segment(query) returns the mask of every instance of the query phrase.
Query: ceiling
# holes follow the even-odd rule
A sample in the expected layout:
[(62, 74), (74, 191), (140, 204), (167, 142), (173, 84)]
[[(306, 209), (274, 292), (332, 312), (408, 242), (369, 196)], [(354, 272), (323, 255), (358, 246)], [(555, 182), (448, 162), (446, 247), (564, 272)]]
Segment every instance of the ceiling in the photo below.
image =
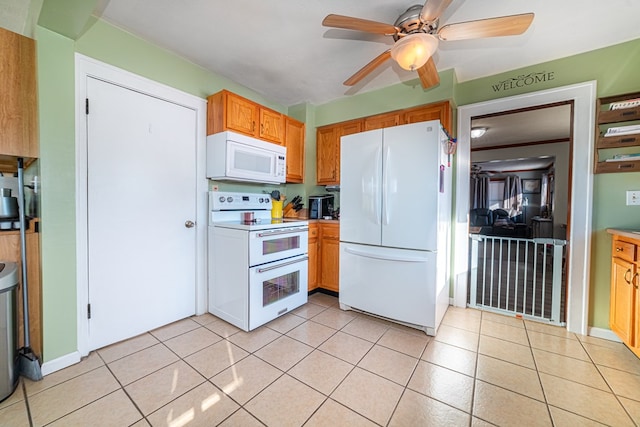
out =
[[(419, 0), (361, 0), (339, 1), (315, 0), (279, 0), (271, 2), (260, 0), (189, 0), (99, 0), (95, 13), (103, 19), (216, 73), (227, 77), (285, 106), (308, 102), (316, 105), (352, 94), (364, 92), (409, 80), (419, 90), (423, 90), (414, 72), (404, 71), (390, 60), (352, 89), (341, 83), (379, 54), (391, 47), (393, 41), (391, 37), (323, 27), (321, 23), (326, 15), (332, 13), (362, 18), (392, 24), (401, 13)], [(476, 40), (442, 42), (434, 57), (439, 72), (454, 67), (457, 79), (461, 82), (612, 45), (640, 37), (637, 19), (640, 14), (640, 0), (618, 0), (605, 6), (597, 0), (537, 0), (507, 0), (473, 1), (454, 0), (441, 18), (441, 26), (445, 24), (520, 13), (535, 12), (535, 20), (524, 35)]]

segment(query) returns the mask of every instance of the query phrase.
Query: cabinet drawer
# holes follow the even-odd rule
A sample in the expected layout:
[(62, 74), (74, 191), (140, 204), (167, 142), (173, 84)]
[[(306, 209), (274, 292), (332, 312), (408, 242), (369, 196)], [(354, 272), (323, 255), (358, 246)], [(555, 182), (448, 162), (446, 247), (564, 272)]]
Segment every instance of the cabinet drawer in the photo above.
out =
[(613, 256), (617, 257), (630, 262), (636, 262), (636, 245), (626, 242), (618, 240), (613, 241)]
[(327, 223), (321, 223), (322, 231), (322, 239), (323, 239), (339, 240), (340, 234), (339, 224)]
[(317, 238), (319, 233), (318, 227), (317, 223), (315, 224), (309, 224), (308, 235), (310, 240), (312, 238)]

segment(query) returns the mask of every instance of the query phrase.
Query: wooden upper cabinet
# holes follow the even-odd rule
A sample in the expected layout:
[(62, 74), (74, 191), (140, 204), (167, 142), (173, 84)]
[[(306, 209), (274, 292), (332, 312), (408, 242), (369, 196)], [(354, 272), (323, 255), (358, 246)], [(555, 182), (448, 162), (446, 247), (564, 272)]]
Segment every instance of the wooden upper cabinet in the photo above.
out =
[(401, 113), (397, 112), (393, 112), (366, 117), (364, 120), (364, 129), (365, 131), (383, 128), (395, 126), (402, 124), (402, 120)]
[(340, 138), (343, 136), (360, 132), (363, 130), (363, 121), (360, 119), (351, 121), (339, 123), (334, 125), (325, 126), (317, 128), (317, 136), (316, 140), (317, 148), (316, 164), (317, 180), (317, 185), (338, 185), (340, 182)]
[(284, 115), (226, 90), (223, 90), (208, 97), (207, 120), (207, 135), (229, 130), (283, 145), (285, 141), (285, 124)]
[(17, 163), (14, 158), (21, 157), (26, 158), (26, 165), (38, 157), (39, 148), (38, 141), (35, 40), (31, 39), (4, 29), (0, 27), (0, 69), (2, 73), (0, 80), (0, 97), (2, 104), (0, 111), (0, 165), (2, 171), (13, 171), (17, 169)]
[(439, 120), (444, 128), (452, 135), (452, 112), (450, 104), (447, 100), (442, 102), (435, 103), (407, 109), (402, 111), (402, 117), (403, 115), (402, 123), (406, 124), (434, 120)]
[(292, 118), (287, 116), (285, 119), (285, 145), (287, 149), (286, 182), (295, 183), (302, 183), (304, 180), (305, 143), (305, 124)]
[(259, 115), (260, 119), (260, 125), (258, 131), (258, 137), (262, 139), (282, 145), (285, 145), (285, 116), (282, 114), (272, 110), (260, 107)]

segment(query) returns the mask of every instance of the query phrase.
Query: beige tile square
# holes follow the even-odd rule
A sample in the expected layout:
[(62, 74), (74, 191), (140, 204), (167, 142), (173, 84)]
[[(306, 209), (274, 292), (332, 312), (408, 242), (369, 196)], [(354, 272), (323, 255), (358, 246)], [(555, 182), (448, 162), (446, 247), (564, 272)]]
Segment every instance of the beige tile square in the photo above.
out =
[(530, 331), (544, 333), (561, 337), (569, 339), (577, 339), (576, 334), (567, 331), (566, 327), (557, 326), (546, 324), (540, 322), (529, 320), (525, 320), (524, 324), (527, 330)]
[(289, 370), (288, 374), (326, 395), (331, 394), (342, 380), (347, 376), (354, 366), (344, 361), (318, 350), (315, 350), (294, 367)]
[(162, 344), (158, 344), (115, 361), (109, 364), (109, 368), (120, 382), (121, 384), (126, 385), (131, 383), (178, 360), (177, 356)]
[(521, 327), (515, 327), (505, 323), (495, 322), (489, 320), (483, 319), (481, 326), (481, 334), (505, 340), (519, 344), (528, 346), (529, 342), (526, 330)]
[(10, 405), (0, 408), (0, 425), (14, 427), (30, 427), (30, 424), (25, 400), (21, 400)]
[(216, 343), (204, 349), (185, 358), (184, 360), (195, 369), (207, 378), (210, 378), (246, 357), (249, 353), (235, 345), (225, 340)]
[(495, 425), (490, 423), (489, 423), (476, 417), (472, 417), (471, 427), (492, 427)]
[(381, 377), (356, 367), (345, 379), (332, 394), (331, 398), (360, 414), (381, 425), (386, 425), (389, 421), (404, 388), (392, 382)]
[(277, 318), (266, 324), (267, 327), (276, 331), (282, 334), (284, 334), (288, 332), (306, 321), (306, 320), (298, 316), (291, 314), (286, 314)]
[(243, 407), (265, 424), (269, 426), (301, 426), (320, 406), (325, 399), (323, 395), (297, 380), (285, 374), (250, 401)]
[(420, 361), (408, 384), (408, 388), (415, 391), (445, 403), (466, 412), (470, 412), (473, 393), (474, 378), (424, 361)]
[(337, 332), (333, 329), (315, 322), (305, 322), (288, 332), (286, 335), (311, 346), (316, 348)]
[(631, 373), (603, 366), (600, 366), (600, 371), (611, 388), (616, 395), (632, 399), (640, 402), (640, 375), (636, 375)]
[(517, 365), (498, 359), (479, 354), (476, 378), (483, 381), (524, 395), (544, 402), (544, 397), (538, 376), (536, 370)]
[(593, 363), (579, 360), (558, 354), (537, 349), (533, 349), (534, 356), (538, 371), (553, 375), (605, 391), (610, 391), (609, 387), (598, 370)]
[(237, 402), (244, 404), (281, 376), (283, 372), (253, 355), (248, 356), (210, 379), (214, 384)]
[(594, 427), (603, 426), (603, 424), (597, 422), (553, 406), (549, 406), (549, 410), (555, 427), (561, 427), (579, 427)]
[(432, 340), (432, 338), (424, 334), (419, 334), (407, 333), (404, 331), (394, 328), (389, 328), (377, 343), (378, 344), (403, 353), (413, 357), (420, 357), (426, 347)]
[(329, 327), (337, 330), (341, 329), (355, 319), (358, 316), (354, 313), (349, 311), (344, 311), (337, 308), (328, 308), (322, 312), (312, 318), (313, 322), (319, 323)]
[(640, 375), (640, 359), (625, 346), (621, 344), (617, 347), (608, 347), (586, 343), (582, 344), (596, 365), (600, 365), (622, 370), (633, 374)]
[(481, 316), (479, 312), (475, 310), (467, 309), (456, 307), (449, 307), (442, 321), (442, 324), (469, 331), (478, 334), (480, 331)]
[(623, 426), (629, 426), (633, 425), (631, 420), (613, 394), (599, 390), (580, 384), (557, 377), (542, 373), (540, 373), (540, 377), (547, 400), (548, 404), (608, 425)]
[(159, 343), (158, 339), (148, 333), (145, 333), (127, 340), (119, 342), (97, 350), (97, 352), (104, 361), (106, 363), (110, 363), (116, 360), (155, 345)]
[(241, 331), (227, 338), (231, 342), (249, 352), (252, 353), (263, 347), (281, 336), (280, 333), (263, 326), (249, 332)]
[(313, 351), (312, 347), (286, 336), (281, 337), (270, 343), (253, 354), (285, 372), (300, 361), (306, 356)]
[(217, 318), (212, 322), (205, 325), (205, 327), (218, 335), (224, 338), (228, 338), (233, 335), (241, 331), (242, 330), (233, 325), (223, 320)]
[(370, 342), (339, 331), (317, 348), (323, 351), (354, 365), (358, 363), (366, 353), (370, 350), (373, 345), (374, 344)]
[(419, 426), (469, 426), (470, 415), (423, 395), (407, 389), (402, 396), (398, 405), (389, 424), (390, 427)]
[(151, 374), (125, 387), (127, 393), (144, 415), (148, 415), (177, 398), (188, 391), (205, 382), (205, 378), (183, 361), (181, 360), (177, 362)]
[(203, 327), (198, 328), (165, 341), (164, 344), (179, 356), (183, 358), (215, 343), (222, 339), (220, 336)]
[(48, 425), (53, 427), (86, 426), (99, 427), (124, 426), (128, 426), (143, 419), (142, 415), (127, 396), (121, 388), (114, 392), (79, 409), (57, 420), (53, 423)]
[(432, 341), (427, 347), (421, 358), (426, 361), (473, 377), (475, 374), (477, 353), (436, 341)]
[(533, 359), (532, 352), (530, 347), (517, 344), (484, 335), (481, 335), (479, 349), (479, 353), (496, 358), (523, 366), (528, 368), (535, 369), (535, 365)]
[(446, 325), (441, 325), (435, 338), (436, 341), (466, 349), (472, 351), (477, 351), (478, 345), (479, 334), (467, 331), (467, 330), (457, 328)]
[(577, 339), (566, 338), (539, 332), (527, 331), (531, 347), (586, 361), (590, 361), (589, 357), (582, 345)]
[(640, 425), (640, 402), (635, 400), (629, 399), (623, 397), (619, 397), (620, 401), (632, 419), (636, 424), (636, 425)]
[(511, 316), (503, 314), (494, 313), (487, 311), (482, 311), (482, 320), (485, 320), (497, 323), (500, 323), (514, 327), (523, 328), (526, 326), (523, 320), (512, 315)]
[(29, 405), (34, 425), (44, 425), (53, 421), (109, 394), (120, 388), (116, 380), (107, 368), (103, 366), (76, 377), (29, 397)]
[(234, 402), (227, 396), (210, 383), (205, 382), (162, 407), (147, 417), (152, 426), (184, 426), (193, 427), (200, 426), (204, 427), (217, 425), (239, 408), (238, 404)]
[(390, 327), (388, 322), (367, 316), (359, 316), (342, 328), (343, 332), (347, 333), (374, 343), (379, 340)]
[(247, 411), (243, 409), (240, 409), (232, 415), (219, 425), (219, 427), (264, 427), (264, 425)]
[(196, 316), (192, 316), (191, 319), (203, 326), (220, 320), (216, 317), (210, 313), (206, 313), (201, 315)]
[(406, 386), (417, 364), (418, 359), (390, 349), (375, 345), (364, 357), (358, 364), (359, 367), (388, 379), (402, 386)]
[(474, 394), (473, 415), (497, 425), (530, 426), (552, 426), (552, 424), (547, 407), (544, 403), (484, 382), (477, 380)]
[(324, 307), (338, 306), (339, 302), (338, 298), (333, 296), (318, 292), (308, 297), (308, 302)]
[(52, 373), (43, 377), (41, 381), (34, 382), (26, 378), (22, 378), (26, 387), (27, 395), (32, 395), (46, 389), (62, 383), (72, 378), (76, 377), (105, 365), (96, 352), (91, 352), (88, 356), (77, 363), (68, 367)]
[(315, 304), (309, 302), (305, 304), (290, 312), (305, 319), (310, 319), (327, 309), (327, 307)]
[(373, 427), (377, 426), (376, 424), (338, 403), (328, 398), (323, 404), (313, 415), (307, 423), (305, 423), (305, 427), (347, 426), (352, 427)]
[(149, 332), (151, 334), (159, 340), (164, 341), (200, 327), (200, 324), (190, 318), (186, 318), (181, 320), (156, 329)]

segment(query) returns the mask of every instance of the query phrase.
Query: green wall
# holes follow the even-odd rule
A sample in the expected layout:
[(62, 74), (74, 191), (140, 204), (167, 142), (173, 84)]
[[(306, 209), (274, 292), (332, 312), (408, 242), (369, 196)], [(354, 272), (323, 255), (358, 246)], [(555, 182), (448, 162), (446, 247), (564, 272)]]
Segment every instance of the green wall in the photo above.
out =
[[(305, 184), (282, 186), (284, 193), (309, 195), (323, 190), (315, 185), (315, 127), (349, 119), (449, 99), (455, 105), (462, 105), (597, 79), (599, 96), (640, 90), (640, 82), (636, 76), (640, 63), (640, 40), (469, 82), (458, 83), (452, 69), (440, 73), (441, 85), (428, 91), (422, 90), (417, 79), (375, 91), (353, 95), (319, 106), (304, 104), (288, 107), (273, 103), (252, 91), (221, 76), (216, 75), (101, 21), (96, 21), (76, 42), (42, 27), (37, 28), (41, 147), (42, 203), (42, 254), (43, 270), (44, 360), (49, 361), (77, 350), (76, 322), (75, 195), (74, 53), (77, 52), (203, 98), (223, 88), (230, 90), (306, 123), (306, 147)], [(640, 207), (624, 207), (624, 190), (640, 189), (640, 173), (596, 175), (594, 182), (593, 236), (590, 325), (608, 329), (608, 293), (610, 241), (604, 229), (608, 227), (639, 227)], [(491, 85), (509, 78), (531, 72), (553, 72), (554, 79), (537, 85), (505, 92), (495, 92)], [(272, 186), (247, 186), (240, 184), (216, 183), (224, 190), (258, 191), (271, 190)]]

